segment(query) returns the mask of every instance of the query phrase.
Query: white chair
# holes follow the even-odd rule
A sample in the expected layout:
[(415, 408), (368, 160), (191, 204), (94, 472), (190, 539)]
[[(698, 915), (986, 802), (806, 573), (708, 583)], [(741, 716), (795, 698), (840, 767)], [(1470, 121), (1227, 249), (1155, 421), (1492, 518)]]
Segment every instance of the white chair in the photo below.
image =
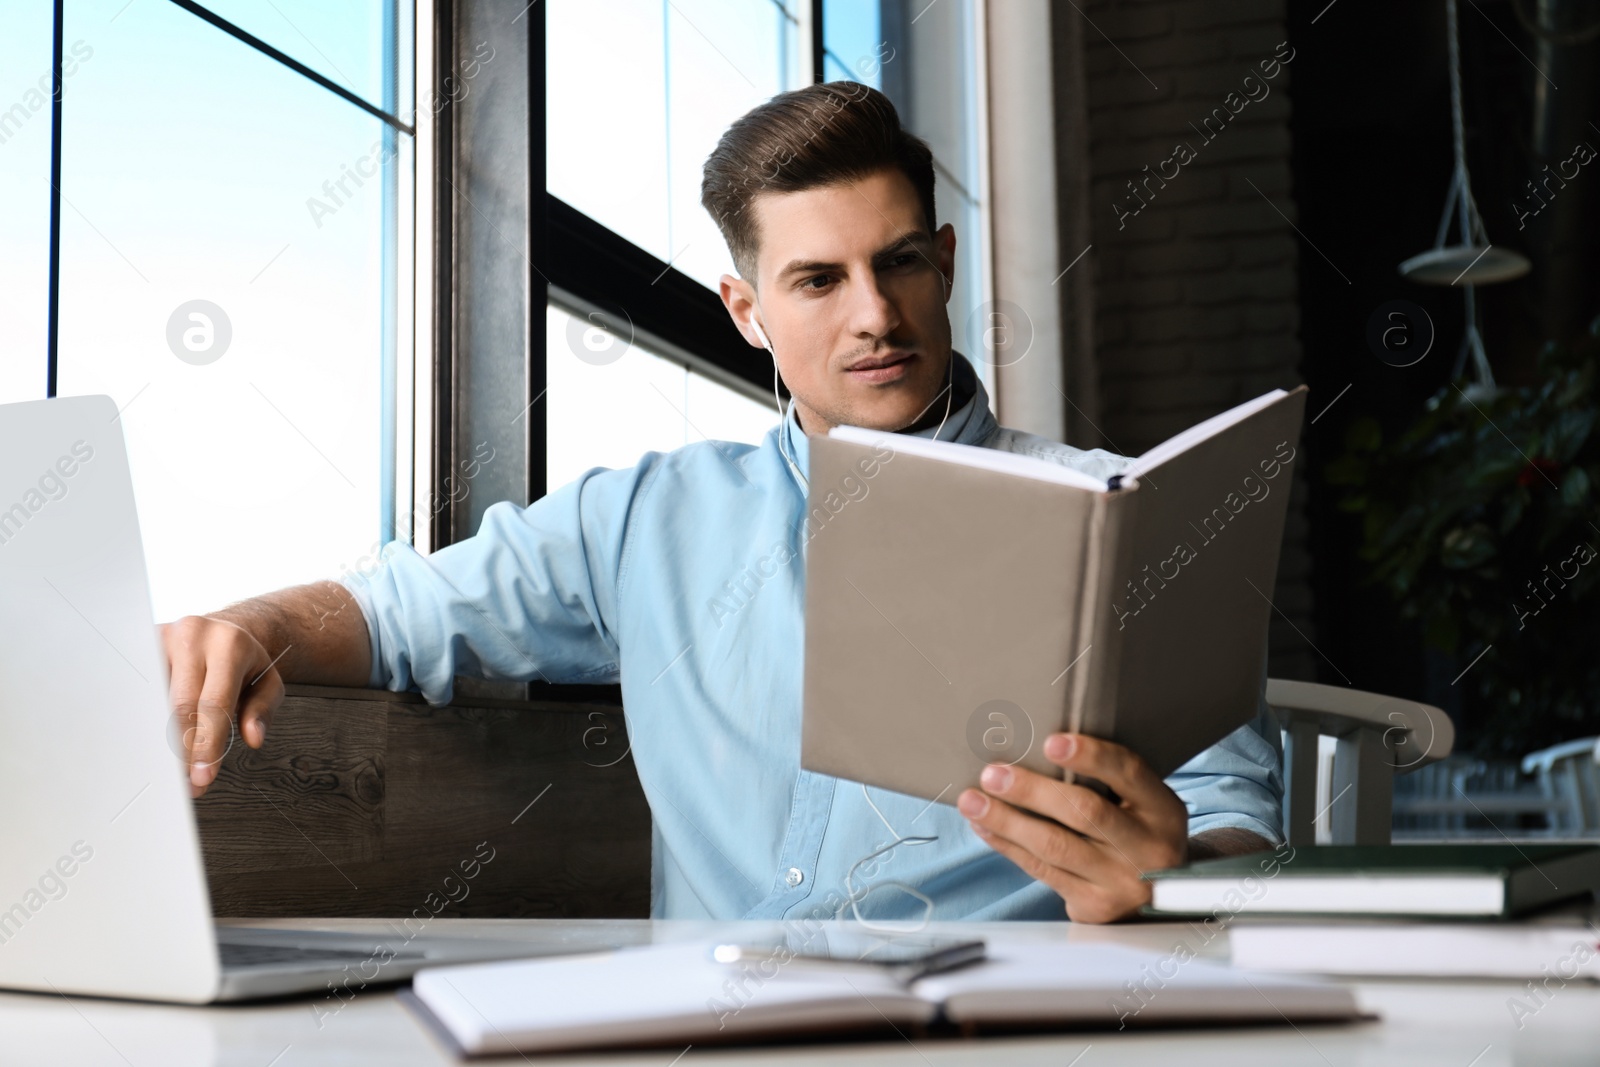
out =
[[(1442, 710), (1425, 704), (1342, 687), (1269, 678), (1265, 695), (1284, 732), (1284, 829), (1289, 845), (1318, 844), (1317, 824), (1323, 824), (1326, 844), (1390, 844), (1393, 813), (1393, 777), (1449, 756), (1454, 742), (1454, 726)], [(1332, 738), (1330, 758), (1321, 757), (1323, 737)]]
[(1552, 833), (1567, 835), (1600, 832), (1600, 736), (1559, 744), (1530, 754), (1522, 760), (1522, 773), (1537, 776), (1541, 794), (1550, 802), (1547, 815)]
[(1397, 785), (1394, 806), (1397, 837), (1402, 834), (1411, 840), (1494, 838), (1508, 831), (1520, 836), (1547, 832), (1523, 826), (1526, 816), (1537, 815), (1548, 825), (1552, 825), (1551, 808), (1560, 804), (1541, 792), (1536, 783), (1525, 782), (1515, 763), (1466, 755), (1451, 755), (1414, 773), (1403, 789)]

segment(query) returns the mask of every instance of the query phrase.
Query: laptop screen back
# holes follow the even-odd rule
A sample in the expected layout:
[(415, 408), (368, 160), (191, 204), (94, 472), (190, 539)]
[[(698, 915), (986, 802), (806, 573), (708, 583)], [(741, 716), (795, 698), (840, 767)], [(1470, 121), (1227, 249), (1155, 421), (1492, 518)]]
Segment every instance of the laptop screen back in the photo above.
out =
[(122, 427), (110, 397), (88, 396), (0, 406), (0, 988), (202, 1002), (214, 997), (219, 978), (212, 919), (185, 772), (171, 723), (165, 661), (155, 630)]

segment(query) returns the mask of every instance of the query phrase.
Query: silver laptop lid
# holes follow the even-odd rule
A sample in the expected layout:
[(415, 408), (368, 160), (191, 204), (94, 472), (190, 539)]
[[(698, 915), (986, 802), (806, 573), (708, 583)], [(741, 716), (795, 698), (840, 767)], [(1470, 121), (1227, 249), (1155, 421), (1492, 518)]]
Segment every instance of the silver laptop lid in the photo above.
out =
[(122, 428), (110, 397), (88, 396), (0, 406), (0, 813), (0, 987), (195, 1002), (211, 1001), (220, 983), (213, 923), (185, 773), (170, 724), (166, 665), (156, 634)]

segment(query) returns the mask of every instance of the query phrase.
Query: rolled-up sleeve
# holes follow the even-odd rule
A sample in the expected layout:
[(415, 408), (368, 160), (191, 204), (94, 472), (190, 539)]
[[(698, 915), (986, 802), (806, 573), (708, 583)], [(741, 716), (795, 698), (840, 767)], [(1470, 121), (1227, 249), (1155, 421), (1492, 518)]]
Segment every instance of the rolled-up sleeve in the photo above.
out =
[(1284, 841), (1282, 830), (1283, 771), (1281, 731), (1265, 699), (1266, 674), (1263, 670), (1257, 717), (1177, 769), (1167, 779), (1167, 783), (1188, 807), (1190, 836), (1218, 828), (1237, 828), (1252, 831), (1275, 845)]
[(432, 705), (448, 703), (456, 675), (523, 681), (540, 679), (555, 683), (605, 683), (619, 679), (618, 597), (626, 559), (628, 519), (650, 485), (660, 453), (648, 453), (636, 467), (616, 471), (597, 467), (524, 509), (505, 501), (487, 508), (477, 534), (425, 557), (403, 542), (390, 542), (373, 571), (340, 578), (360, 607), (368, 628), (372, 664), (369, 686), (398, 691), (416, 687)]

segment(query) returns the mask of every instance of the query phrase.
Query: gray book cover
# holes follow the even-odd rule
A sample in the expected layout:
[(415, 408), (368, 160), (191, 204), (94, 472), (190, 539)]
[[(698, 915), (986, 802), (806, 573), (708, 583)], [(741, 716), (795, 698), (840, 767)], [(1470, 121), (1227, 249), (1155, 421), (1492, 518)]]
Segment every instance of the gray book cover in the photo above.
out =
[(810, 442), (802, 763), (803, 768), (949, 804), (991, 762), (1013, 763), (1059, 778), (1064, 772), (1043, 757), (1042, 740), (1053, 731), (1076, 730), (1124, 743), (1164, 776), (1256, 715), (1273, 587), (1305, 401), (1305, 387), (1241, 405), (1148, 452), (1121, 485), (1066, 484), (1052, 463), (964, 445), (873, 433), (873, 444), (831, 435)]

